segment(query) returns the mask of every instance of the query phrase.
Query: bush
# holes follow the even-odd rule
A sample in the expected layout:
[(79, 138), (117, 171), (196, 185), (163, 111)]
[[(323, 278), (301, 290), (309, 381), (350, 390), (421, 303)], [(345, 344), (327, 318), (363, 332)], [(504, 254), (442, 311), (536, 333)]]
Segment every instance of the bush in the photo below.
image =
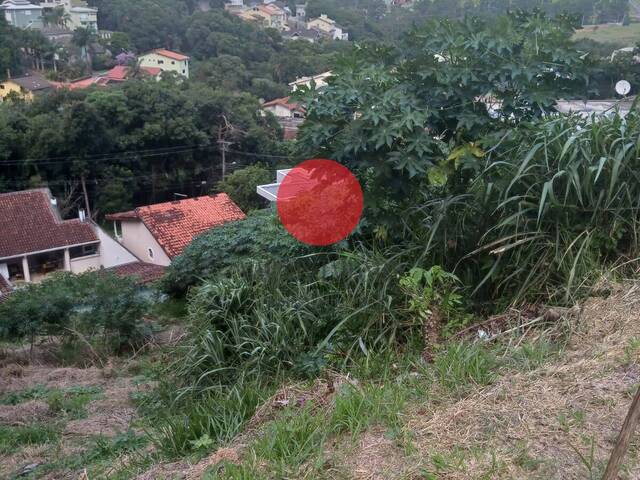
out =
[(208, 278), (213, 278), (231, 268), (243, 264), (277, 262), (291, 263), (299, 255), (309, 250), (288, 234), (281, 225), (277, 217), (271, 209), (251, 212), (244, 221), (235, 222), (213, 229), (199, 237), (185, 250), (183, 254), (174, 260), (161, 283), (161, 288), (168, 293), (181, 296), (192, 286)]
[(56, 335), (66, 337), (72, 337), (78, 334), (90, 337), (100, 336), (111, 348), (118, 349), (125, 345), (137, 343), (143, 334), (141, 319), (148, 305), (140, 294), (133, 280), (120, 278), (112, 274), (94, 271), (78, 275), (67, 273), (58, 273), (50, 276), (38, 284), (29, 284), (13, 293), (7, 300), (0, 305), (0, 337), (14, 340), (27, 338), (33, 341), (37, 335)]
[(261, 164), (255, 164), (236, 171), (228, 175), (226, 179), (218, 183), (217, 190), (228, 194), (231, 198), (245, 213), (257, 209), (264, 208), (268, 205), (268, 201), (259, 196), (256, 192), (256, 186), (275, 182), (274, 172)]
[(467, 285), (475, 287), (474, 294), (478, 300), (500, 300), (504, 303), (526, 298), (572, 302), (576, 296), (586, 293), (605, 267), (622, 258), (636, 258), (639, 251), (640, 177), (640, 114), (633, 112), (624, 118), (614, 114), (609, 117), (583, 119), (576, 116), (560, 116), (521, 126), (507, 134), (490, 155), (477, 163), (479, 173), (463, 194), (428, 200), (418, 209), (424, 216), (423, 223), (426, 227), (419, 237), (426, 246), (424, 256), (434, 262), (443, 264)]

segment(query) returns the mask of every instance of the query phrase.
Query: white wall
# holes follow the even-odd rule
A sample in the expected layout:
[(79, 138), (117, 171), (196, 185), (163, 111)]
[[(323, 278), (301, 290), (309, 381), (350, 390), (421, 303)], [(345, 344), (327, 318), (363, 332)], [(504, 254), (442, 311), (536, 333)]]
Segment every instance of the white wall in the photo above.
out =
[(293, 117), (293, 112), (287, 108), (281, 105), (274, 105), (272, 106), (264, 107), (264, 110), (270, 112), (279, 118), (289, 118)]
[(8, 269), (8, 265), (5, 263), (0, 263), (0, 275), (1, 275), (6, 279), (8, 280), (9, 274)]
[[(142, 261), (159, 265), (166, 266), (171, 265), (171, 260), (146, 227), (140, 220), (125, 220), (121, 222), (122, 233), (121, 231), (122, 244)], [(150, 247), (153, 251), (153, 258), (150, 257), (148, 251)]]
[(149, 53), (139, 57), (140, 66), (145, 67), (154, 67), (159, 68), (163, 71), (173, 71), (189, 79), (189, 60), (179, 61), (154, 53)]
[(99, 254), (76, 258), (70, 260), (70, 264), (71, 272), (75, 274), (82, 273), (89, 270), (96, 270), (100, 269), (101, 265), (101, 258)]
[(96, 232), (100, 241), (100, 251), (101, 263), (104, 268), (109, 268), (129, 263), (135, 262), (139, 260), (134, 254), (126, 249), (99, 226), (94, 224), (94, 229)]

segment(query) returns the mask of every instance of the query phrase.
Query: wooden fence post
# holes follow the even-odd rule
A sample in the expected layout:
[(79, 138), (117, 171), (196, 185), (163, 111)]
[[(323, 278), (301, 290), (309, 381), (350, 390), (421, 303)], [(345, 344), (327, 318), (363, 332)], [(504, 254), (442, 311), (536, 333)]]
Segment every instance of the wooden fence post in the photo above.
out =
[(602, 480), (616, 480), (618, 477), (618, 472), (628, 448), (631, 439), (640, 420), (640, 387), (639, 387), (632, 402), (613, 450)]

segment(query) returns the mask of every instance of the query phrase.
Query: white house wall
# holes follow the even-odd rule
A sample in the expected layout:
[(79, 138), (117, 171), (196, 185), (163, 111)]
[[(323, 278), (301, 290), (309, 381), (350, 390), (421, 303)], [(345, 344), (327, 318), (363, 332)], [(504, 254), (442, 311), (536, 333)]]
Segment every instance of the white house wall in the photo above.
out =
[[(126, 220), (121, 222), (121, 231), (122, 244), (142, 261), (145, 262), (163, 266), (167, 266), (171, 264), (171, 260), (167, 255), (162, 248), (143, 223), (138, 220)], [(149, 254), (149, 249), (153, 250), (153, 259)]]
[(100, 254), (94, 255), (72, 259), (70, 261), (70, 271), (75, 274), (79, 274), (85, 272), (89, 270), (97, 270), (101, 268), (101, 258)]
[(138, 258), (131, 252), (125, 248), (100, 227), (94, 224), (94, 229), (100, 241), (100, 251), (101, 263), (104, 268), (110, 268), (138, 261)]

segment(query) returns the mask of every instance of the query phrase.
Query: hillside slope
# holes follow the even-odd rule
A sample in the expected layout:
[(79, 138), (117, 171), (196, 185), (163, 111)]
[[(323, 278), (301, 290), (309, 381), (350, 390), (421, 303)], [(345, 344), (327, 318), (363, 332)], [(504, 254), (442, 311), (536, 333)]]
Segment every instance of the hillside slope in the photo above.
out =
[[(453, 375), (458, 375), (453, 366), (437, 362), (433, 367), (412, 366), (407, 373), (394, 364), (395, 374), (379, 384), (336, 377), (327, 384), (317, 381), (305, 392), (290, 386), (273, 397), (270, 407), (300, 409), (293, 415), (269, 415), (265, 424), (194, 464), (184, 461), (157, 465), (137, 478), (238, 479), (242, 478), (419, 479), (571, 479), (600, 478), (618, 432), (640, 380), (640, 284), (613, 288), (608, 297), (590, 298), (566, 325), (571, 331), (566, 337), (553, 328), (552, 337), (565, 346), (559, 350), (543, 350), (549, 336), (534, 330), (523, 337), (514, 337), (507, 349), (497, 349), (504, 361), (487, 385), (455, 390), (445, 388), (426, 373), (431, 368)], [(306, 456), (297, 455), (298, 463), (288, 463), (273, 471), (274, 459), (263, 448), (265, 440), (281, 434), (290, 454), (305, 444)], [(639, 438), (632, 443), (620, 479), (640, 479)], [(345, 399), (345, 388), (360, 391), (366, 400), (360, 403)], [(507, 357), (523, 350), (529, 366), (513, 367), (518, 362)], [(308, 409), (299, 406), (315, 402), (312, 416), (306, 424)], [(465, 368), (482, 370), (483, 366), (472, 359)], [(336, 431), (336, 417), (350, 426)], [(415, 379), (406, 384), (407, 376)], [(367, 403), (367, 396), (376, 398)]]

